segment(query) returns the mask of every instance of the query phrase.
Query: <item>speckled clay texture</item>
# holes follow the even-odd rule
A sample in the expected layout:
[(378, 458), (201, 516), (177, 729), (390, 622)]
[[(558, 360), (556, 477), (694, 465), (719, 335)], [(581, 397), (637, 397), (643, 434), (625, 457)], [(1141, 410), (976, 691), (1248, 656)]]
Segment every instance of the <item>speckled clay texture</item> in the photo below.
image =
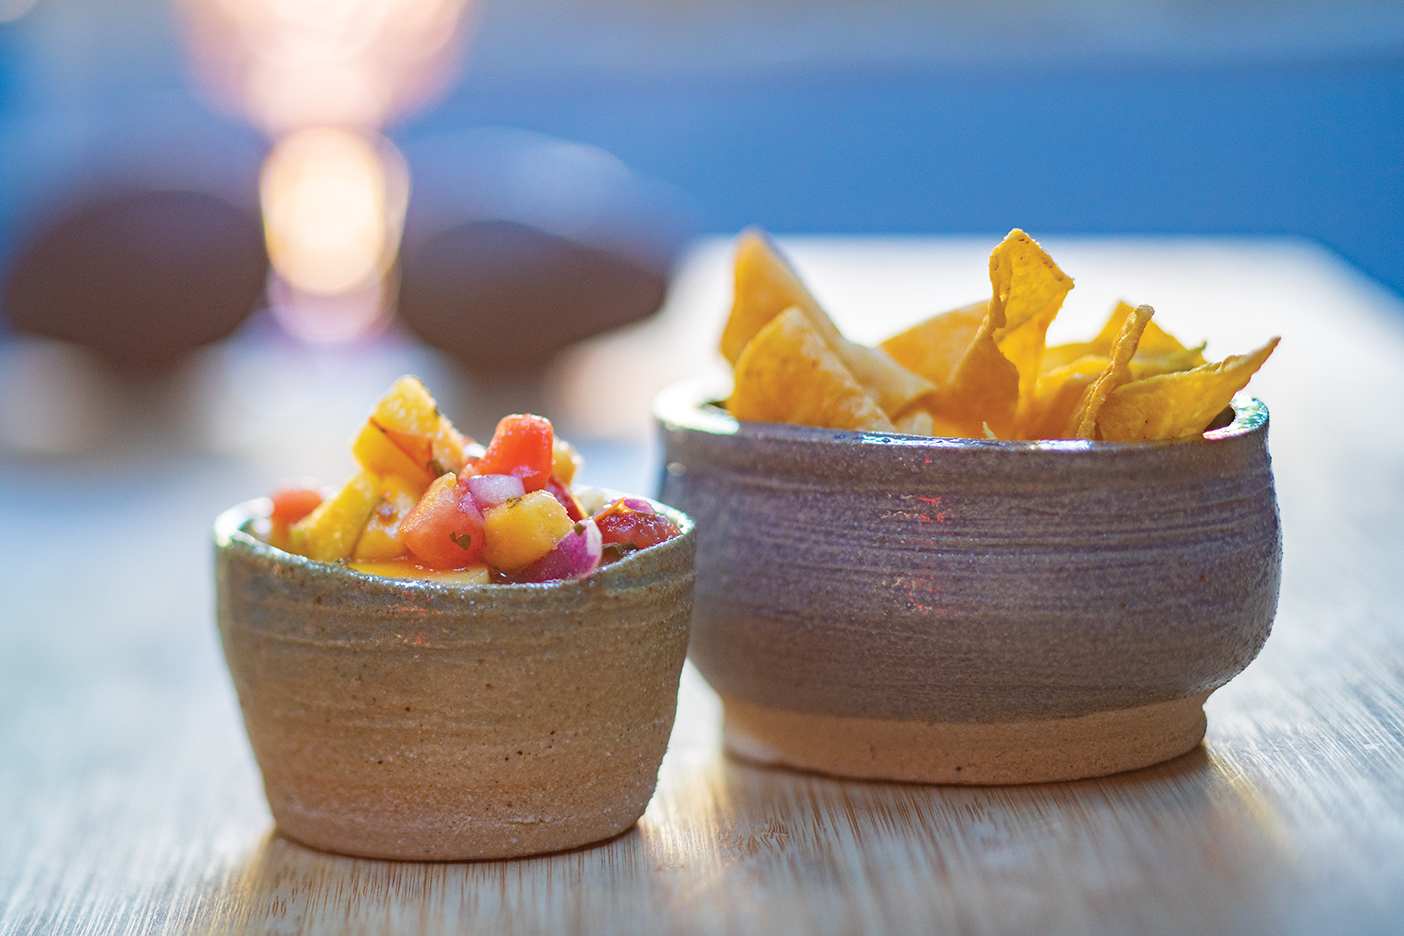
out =
[(282, 833), (319, 848), (362, 856), (409, 859), (503, 858), (566, 849), (605, 839), (629, 828), (643, 812), (653, 792), (674, 717), (679, 676), (688, 640), (696, 533), (685, 516), (672, 512), (685, 535), (616, 563), (580, 582), (502, 586), (459, 586), (381, 578), (283, 553), (242, 532), (256, 502), (222, 514), (216, 526), (218, 617), (224, 648), (274, 816)]
[(1281, 540), (1266, 439), (1267, 411), (1257, 400), (1238, 399), (1234, 423), (1194, 441), (1145, 444), (944, 440), (738, 422), (705, 402), (725, 395), (725, 387), (692, 382), (667, 391), (656, 404), (666, 446), (661, 498), (692, 515), (699, 531), (692, 659), (723, 697), (782, 712), (901, 722), (1001, 724), (1072, 718), (1203, 696), (1227, 682), (1254, 658), (1268, 635), (1280, 590)]

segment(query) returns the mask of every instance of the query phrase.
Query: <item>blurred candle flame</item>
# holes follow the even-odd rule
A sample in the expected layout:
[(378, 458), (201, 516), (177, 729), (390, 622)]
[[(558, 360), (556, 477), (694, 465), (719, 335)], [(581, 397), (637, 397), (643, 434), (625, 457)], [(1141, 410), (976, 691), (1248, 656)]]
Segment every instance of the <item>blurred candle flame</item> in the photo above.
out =
[(376, 141), (343, 129), (324, 127), (298, 131), (283, 138), (272, 150), (263, 168), (260, 187), (266, 239), (273, 268), (295, 288), (319, 295), (340, 293), (362, 288), (385, 273), (394, 258), (405, 205), (405, 170), (396, 150), (384, 139)]
[(373, 130), (397, 114), (421, 104), (443, 88), (455, 72), (465, 27), (465, 0), (182, 0), (195, 71), (213, 91), (274, 137), (309, 126), (339, 126)]
[(389, 119), (430, 99), (454, 74), (465, 28), (465, 0), (182, 0), (195, 71), (213, 91), (276, 141), (261, 173), (260, 194), (268, 252), (277, 278), (269, 292), (281, 322), (305, 337), (345, 339), (364, 332), (380, 321), (387, 274), (393, 269), (408, 191), (408, 174), (400, 154), (377, 132)]

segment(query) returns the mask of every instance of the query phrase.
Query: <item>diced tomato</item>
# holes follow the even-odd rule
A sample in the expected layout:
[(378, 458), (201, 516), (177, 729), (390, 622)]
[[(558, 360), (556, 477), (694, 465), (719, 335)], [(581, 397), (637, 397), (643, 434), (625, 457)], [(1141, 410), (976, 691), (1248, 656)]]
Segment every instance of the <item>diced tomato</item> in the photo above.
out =
[(658, 544), (679, 535), (681, 531), (670, 519), (660, 513), (637, 510), (626, 505), (625, 499), (621, 498), (596, 515), (594, 519), (600, 530), (603, 544), (641, 549)]
[(320, 505), (323, 499), (319, 488), (311, 484), (283, 487), (272, 495), (273, 507), (270, 520), (276, 527), (286, 527), (304, 518)]
[(568, 486), (563, 483), (553, 474), (547, 482), (544, 489), (553, 495), (565, 508), (571, 520), (576, 522), (584, 520), (586, 516), (583, 510), (571, 492)]
[(436, 479), (412, 511), (400, 524), (400, 536), (406, 547), (425, 565), (440, 569), (460, 569), (481, 562), (487, 544), (483, 531), (483, 515), (467, 487), (459, 484), (454, 474), (445, 474)]
[(543, 489), (551, 475), (554, 455), (554, 432), (550, 421), (540, 416), (519, 414), (506, 416), (499, 423), (492, 440), (483, 456), (473, 468), (479, 474), (509, 474), (520, 478), (528, 494)]

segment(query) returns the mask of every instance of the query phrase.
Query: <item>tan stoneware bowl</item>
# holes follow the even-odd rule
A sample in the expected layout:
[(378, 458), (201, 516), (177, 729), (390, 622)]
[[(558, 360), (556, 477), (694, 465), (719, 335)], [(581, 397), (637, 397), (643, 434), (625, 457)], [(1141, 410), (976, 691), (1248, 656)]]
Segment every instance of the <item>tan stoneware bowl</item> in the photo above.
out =
[(1072, 441), (1012, 442), (937, 439), (738, 422), (712, 401), (726, 396), (726, 386), (696, 381), (666, 390), (655, 405), (666, 445), (661, 498), (692, 516), (699, 534), (691, 658), (724, 700), (726, 747), (744, 758), (846, 776), (940, 783), (1025, 783), (1092, 777), (1149, 765), (1184, 753), (1202, 741), (1205, 698), (1249, 665), (1269, 635), (1280, 584), (1281, 538), (1267, 444), (1268, 414), (1259, 401), (1241, 397), (1202, 440), (1143, 444)]
[(268, 511), (268, 501), (255, 501), (230, 509), (216, 520), (218, 622), (226, 657), (279, 831), (316, 848), (366, 857), (427, 860), (506, 858), (573, 848), (614, 836), (635, 824), (652, 795), (675, 715), (677, 688), (688, 641), (696, 532), (687, 516), (660, 506), (683, 530), (682, 536), (625, 558), (580, 581), (543, 584), (462, 586), (378, 577), (285, 553), (249, 535), (250, 521)]

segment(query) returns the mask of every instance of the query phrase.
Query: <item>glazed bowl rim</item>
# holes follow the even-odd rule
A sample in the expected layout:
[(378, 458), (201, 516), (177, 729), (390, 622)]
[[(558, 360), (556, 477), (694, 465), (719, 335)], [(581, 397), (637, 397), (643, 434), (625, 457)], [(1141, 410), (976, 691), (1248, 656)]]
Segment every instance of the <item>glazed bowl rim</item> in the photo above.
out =
[[(239, 503), (221, 512), (215, 519), (213, 532), (217, 552), (236, 549), (266, 560), (326, 575), (349, 577), (349, 581), (367, 585), (391, 587), (402, 594), (406, 587), (424, 594), (472, 598), (477, 595), (508, 596), (543, 596), (593, 586), (633, 588), (638, 584), (627, 577), (636, 564), (653, 557), (663, 558), (669, 552), (685, 548), (695, 537), (695, 523), (687, 514), (651, 498), (639, 496), (679, 525), (680, 535), (647, 549), (628, 554), (581, 579), (558, 580), (540, 583), (464, 584), (409, 577), (393, 577), (355, 570), (341, 561), (321, 561), (286, 551), (261, 540), (246, 529), (252, 521), (270, 515), (272, 507), (271, 497), (258, 497)], [(639, 497), (605, 489), (608, 497)]]
[(1118, 453), (1234, 440), (1265, 431), (1269, 421), (1268, 409), (1261, 400), (1241, 392), (1229, 404), (1235, 416), (1227, 425), (1205, 431), (1201, 437), (1145, 442), (1113, 442), (1075, 439), (1007, 440), (931, 437), (874, 431), (830, 429), (779, 423), (740, 421), (714, 403), (730, 395), (731, 378), (715, 375), (686, 379), (664, 388), (655, 399), (652, 413), (665, 430), (680, 429), (716, 437), (734, 437), (738, 439), (798, 443), (844, 443), (859, 447), (952, 450), (1018, 453), (1041, 453), (1058, 451)]

